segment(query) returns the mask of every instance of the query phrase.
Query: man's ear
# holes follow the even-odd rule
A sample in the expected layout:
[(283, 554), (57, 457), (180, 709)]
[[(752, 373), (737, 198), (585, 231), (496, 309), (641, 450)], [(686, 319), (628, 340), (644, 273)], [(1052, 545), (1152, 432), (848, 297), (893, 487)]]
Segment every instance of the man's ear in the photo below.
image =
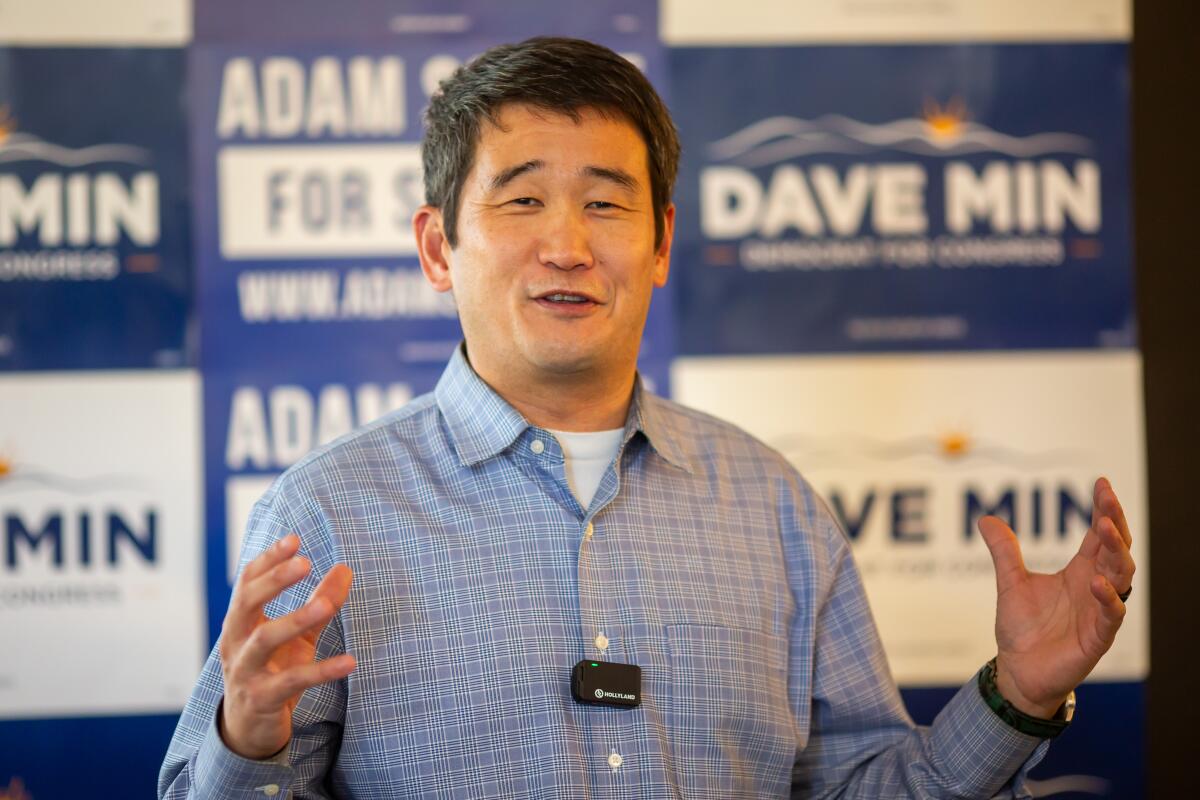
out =
[(676, 208), (673, 204), (669, 204), (663, 211), (663, 238), (656, 251), (653, 278), (653, 285), (660, 288), (666, 284), (669, 272), (670, 262), (670, 252), (672, 243)]
[(412, 222), (422, 271), (433, 288), (439, 292), (446, 292), (452, 289), (450, 265), (450, 246), (444, 230), (444, 219), (439, 208), (424, 204), (415, 212)]

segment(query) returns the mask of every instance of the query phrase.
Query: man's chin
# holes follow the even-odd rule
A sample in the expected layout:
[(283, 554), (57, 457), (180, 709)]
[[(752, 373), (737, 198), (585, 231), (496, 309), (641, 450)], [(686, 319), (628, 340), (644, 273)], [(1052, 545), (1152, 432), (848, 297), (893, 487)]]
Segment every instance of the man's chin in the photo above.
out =
[(539, 348), (539, 352), (531, 354), (530, 362), (536, 370), (550, 377), (566, 379), (587, 377), (604, 369), (606, 365), (600, 355), (590, 349), (586, 350), (569, 347), (565, 348)]

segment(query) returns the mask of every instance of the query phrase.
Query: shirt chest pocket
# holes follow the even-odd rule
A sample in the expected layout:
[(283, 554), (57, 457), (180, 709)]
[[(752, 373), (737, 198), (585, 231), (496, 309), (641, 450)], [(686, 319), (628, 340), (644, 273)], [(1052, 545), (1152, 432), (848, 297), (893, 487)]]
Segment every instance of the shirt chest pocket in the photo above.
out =
[(787, 692), (787, 643), (784, 637), (752, 630), (708, 625), (685, 624), (666, 627), (671, 663), (670, 699), (668, 717), (675, 771), (685, 798), (786, 796), (796, 755), (796, 733)]

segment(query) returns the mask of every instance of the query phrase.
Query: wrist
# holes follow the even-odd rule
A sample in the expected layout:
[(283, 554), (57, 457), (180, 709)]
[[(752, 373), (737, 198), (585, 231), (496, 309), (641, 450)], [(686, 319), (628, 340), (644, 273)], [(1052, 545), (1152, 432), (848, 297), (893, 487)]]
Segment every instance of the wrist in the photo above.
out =
[(1069, 694), (1064, 702), (1051, 713), (1045, 713), (1043, 705), (1035, 704), (1026, 706), (1038, 709), (1039, 716), (1035, 716), (1018, 708), (999, 691), (997, 684), (997, 662), (994, 658), (979, 671), (977, 681), (980, 694), (986, 705), (1009, 726), (1021, 733), (1045, 739), (1056, 737), (1066, 729), (1072, 720), (1075, 708), (1074, 691)]
[(1017, 686), (1005, 664), (998, 656), (993, 660), (996, 690), (1017, 710), (1032, 717), (1044, 719), (1051, 719), (1067, 700), (1068, 694), (1046, 701), (1036, 701), (1025, 696)]
[(234, 754), (242, 758), (253, 761), (268, 761), (276, 758), (290, 745), (290, 738), (285, 740), (282, 745), (269, 750), (257, 749), (246, 745), (231, 734), (226, 719), (224, 697), (217, 708), (216, 729), (219, 737), (225, 748)]

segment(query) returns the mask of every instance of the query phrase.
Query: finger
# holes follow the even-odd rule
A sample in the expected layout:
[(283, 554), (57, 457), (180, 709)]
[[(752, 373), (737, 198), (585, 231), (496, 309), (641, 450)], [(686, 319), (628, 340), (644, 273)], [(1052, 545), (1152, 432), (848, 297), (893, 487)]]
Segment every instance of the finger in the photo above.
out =
[[(293, 612), (254, 628), (241, 646), (247, 650), (244, 655), (239, 652), (240, 667), (252, 670), (262, 668), (280, 645), (296, 638), (304, 638), (312, 646), (316, 646), (320, 634), (346, 602), (354, 576), (349, 567), (343, 564), (335, 564), (320, 581), (304, 605)], [(265, 581), (265, 576), (259, 581)]]
[(344, 678), (356, 668), (356, 659), (351, 654), (340, 654), (322, 661), (301, 665), (284, 671), (265, 679), (257, 687), (257, 699), (266, 707), (278, 707), (284, 705), (291, 698), (309, 688)]
[(1085, 534), (1079, 550), (1080, 555), (1090, 560), (1095, 560), (1099, 556), (1102, 546), (1102, 538), (1099, 531), (1099, 526), (1102, 522), (1104, 518), (1099, 518), (1088, 530)]
[(266, 572), (249, 581), (240, 580), (236, 586), (224, 621), (223, 635), (234, 645), (249, 636), (262, 621), (264, 604), (282, 593), (285, 589), (303, 579), (311, 569), (311, 564), (306, 558), (295, 556), (282, 563), (276, 565)]
[(312, 639), (313, 643), (336, 612), (327, 599), (314, 597), (302, 607), (291, 613), (258, 626), (246, 640), (239, 651), (231, 672), (236, 678), (244, 679), (264, 670), (271, 657), (279, 647), (311, 631), (316, 632)]
[(239, 587), (237, 595), (231, 603), (236, 602), (241, 607), (260, 611), (267, 602), (280, 595), (284, 590), (300, 581), (311, 572), (311, 562), (303, 556), (295, 556), (277, 565), (265, 573)]
[(1103, 541), (1103, 550), (1097, 563), (1100, 573), (1119, 591), (1124, 591), (1131, 586), (1136, 567), (1131, 552), (1112, 521), (1106, 518), (1103, 522), (1101, 537)]
[(323, 598), (330, 602), (335, 612), (341, 608), (348, 596), (353, 580), (353, 572), (347, 565), (339, 563), (330, 568), (315, 589), (312, 598)]
[(1102, 478), (1097, 481), (1096, 501), (1094, 507), (1102, 510), (1104, 515), (1112, 520), (1121, 536), (1127, 546), (1132, 545), (1132, 537), (1125, 513), (1110, 482), (1106, 478)]
[(298, 551), (300, 543), (299, 537), (294, 534), (288, 534), (277, 541), (258, 556), (247, 564), (239, 577), (239, 581), (248, 581), (262, 574), (293, 555)]
[(248, 634), (250, 628), (258, 622), (258, 614), (254, 613), (252, 604), (246, 604), (245, 587), (258, 578), (285, 562), (297, 552), (300, 544), (299, 537), (290, 533), (277, 541), (270, 547), (248, 563), (237, 577), (224, 623), (222, 636)]
[(998, 592), (1002, 593), (1012, 586), (1024, 580), (1027, 575), (1016, 536), (1008, 525), (995, 516), (985, 516), (979, 520), (978, 527), (989, 550), (994, 564)]
[(1090, 591), (1098, 602), (1100, 612), (1097, 621), (1097, 633), (1103, 641), (1111, 643), (1126, 614), (1126, 606), (1120, 599), (1112, 584), (1107, 581), (1103, 576), (1097, 575), (1092, 578), (1089, 587)]

